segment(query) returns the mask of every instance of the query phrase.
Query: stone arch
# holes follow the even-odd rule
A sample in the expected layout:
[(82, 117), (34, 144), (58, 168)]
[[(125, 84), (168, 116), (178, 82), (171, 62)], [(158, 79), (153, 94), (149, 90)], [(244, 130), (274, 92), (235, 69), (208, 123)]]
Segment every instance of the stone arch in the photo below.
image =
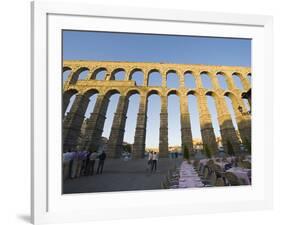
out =
[[(226, 91), (224, 94), (225, 100), (232, 119), (233, 124), (236, 130), (238, 130), (238, 123), (235, 117), (237, 117), (239, 115), (238, 106), (239, 108), (239, 103), (238, 103), (236, 95), (229, 91)], [(230, 100), (227, 100), (228, 99)]]
[(184, 78), (185, 88), (191, 89), (196, 88), (196, 83), (194, 75), (192, 71), (188, 70), (184, 72)]
[(161, 92), (159, 90), (155, 89), (152, 89), (148, 91), (147, 94), (147, 98), (154, 94), (161, 96)]
[(68, 80), (70, 75), (71, 75), (72, 71), (73, 70), (69, 67), (63, 67), (62, 74), (62, 78), (63, 82), (67, 81)]
[(125, 94), (126, 97), (127, 95), (127, 98), (131, 98), (130, 97), (135, 94), (139, 94), (140, 95), (141, 94), (139, 90), (137, 89), (132, 89), (128, 90)]
[[(144, 73), (142, 69), (139, 68), (135, 68), (131, 70), (129, 74), (129, 80), (133, 80), (135, 81), (137, 86), (140, 86), (144, 84)], [(135, 76), (141, 76), (141, 78), (139, 79), (135, 78)], [(141, 73), (143, 74), (138, 74)]]
[[(72, 78), (70, 82), (72, 84), (76, 83), (79, 80), (85, 79), (87, 74), (88, 74), (89, 70), (89, 68), (87, 67), (81, 67), (75, 71), (72, 76)], [(81, 76), (82, 75), (84, 76)]]
[(83, 94), (87, 97), (89, 98), (90, 97), (94, 94), (96, 94), (100, 92), (98, 89), (94, 88), (89, 88), (91, 89), (87, 89)]
[(232, 78), (234, 83), (236, 87), (237, 88), (241, 90), (245, 89), (246, 88), (245, 85), (244, 86), (242, 79), (243, 81), (243, 77), (241, 73), (235, 72), (233, 73), (232, 74)]
[(65, 71), (71, 70), (73, 69), (69, 66), (63, 66), (62, 73), (66, 72)]
[[(89, 100), (86, 110), (84, 114), (85, 119), (83, 120), (87, 120), (90, 116), (91, 114), (94, 110), (95, 105), (97, 97), (100, 93), (98, 89), (94, 88), (89, 88), (91, 89), (88, 89), (82, 94), (89, 99)], [(83, 128), (84, 128), (83, 124), (82, 127)]]
[(126, 70), (122, 68), (118, 68), (114, 69), (111, 73), (110, 80), (118, 80), (122, 81), (120, 80), (125, 80), (126, 76)]
[(180, 96), (180, 94), (178, 90), (176, 89), (172, 89), (168, 91), (166, 95), (169, 97), (171, 95), (175, 95)]
[(222, 94), (227, 97), (228, 97), (233, 101), (234, 101), (235, 104), (238, 104), (237, 96), (232, 92), (230, 91), (226, 91)]
[(224, 72), (220, 71), (216, 73), (216, 76), (218, 80), (219, 85), (221, 89), (225, 90), (229, 89), (227, 81), (226, 74)]
[[(148, 76), (147, 78), (148, 82), (148, 86), (162, 86), (162, 78), (163, 80), (160, 70), (156, 69), (152, 69), (148, 72)], [(158, 80), (154, 77), (158, 76)], [(159, 80), (160, 78), (160, 82)], [(152, 79), (153, 78), (155, 79)]]
[(74, 89), (70, 89), (66, 90), (63, 94), (63, 102), (62, 115), (66, 115), (70, 110), (75, 99), (76, 95), (78, 92), (78, 90)]
[(200, 76), (202, 83), (203, 87), (207, 89), (211, 89), (213, 88), (212, 83), (209, 72), (207, 71), (202, 71), (200, 72)]
[(100, 67), (96, 69), (95, 69), (92, 74), (91, 73), (90, 79), (97, 80), (105, 80), (106, 78), (107, 69), (104, 67)]
[(219, 114), (219, 110), (218, 103), (219, 105), (218, 99), (218, 95), (213, 91), (207, 91), (205, 95), (207, 99), (207, 107), (209, 111), (211, 117), (212, 125), (213, 129), (214, 127), (214, 133), (216, 134), (216, 138), (220, 137), (222, 136), (220, 130), (219, 120), (218, 118)]
[(114, 123), (115, 113), (116, 113), (118, 109), (119, 99), (120, 101), (121, 92), (117, 89), (110, 89), (105, 92), (105, 96), (108, 100), (108, 105), (104, 112), (105, 116), (105, 120), (102, 129), (103, 129), (102, 136), (102, 137), (107, 138), (109, 139), (111, 134)]
[(179, 148), (177, 150), (175, 146), (180, 146), (182, 143), (181, 135), (175, 135), (177, 134), (181, 134), (181, 119), (180, 98), (180, 94), (177, 89), (172, 89), (174, 90), (170, 90), (167, 94), (167, 112), (168, 116), (167, 120), (167, 126), (168, 132), (167, 136), (168, 140), (168, 149), (170, 149), (171, 147), (172, 152), (178, 152)]
[[(161, 120), (160, 116), (161, 112), (161, 103), (162, 105), (161, 97), (161, 93), (160, 91), (156, 89), (152, 89), (147, 92), (146, 99), (147, 104), (146, 117), (146, 121), (145, 125), (146, 129), (146, 134), (145, 138), (146, 142), (145, 143), (146, 147), (149, 147), (158, 148), (158, 147), (160, 143), (160, 128)], [(149, 140), (151, 145), (151, 146), (147, 145), (147, 140)], [(152, 139), (153, 136), (156, 137)]]
[(193, 95), (197, 97), (199, 96), (199, 95), (198, 91), (194, 90), (189, 90), (187, 93), (187, 97), (189, 95)]
[(109, 98), (113, 95), (116, 94), (121, 94), (120, 90), (116, 89), (110, 89), (106, 91), (105, 92), (105, 96)]
[(207, 96), (211, 96), (215, 98), (216, 100), (218, 97), (218, 95), (215, 91), (209, 90), (205, 92), (206, 97)]
[[(126, 114), (125, 120), (126, 120), (123, 125), (122, 128), (124, 127), (124, 136), (122, 140), (123, 141), (128, 142), (130, 147), (131, 145), (130, 151), (131, 149), (131, 155), (135, 149), (134, 149), (130, 143), (134, 144), (134, 139), (136, 134), (135, 132), (136, 130), (140, 106), (141, 96), (140, 91), (136, 89), (131, 89), (125, 94), (127, 103), (128, 104), (127, 108), (124, 113)], [(141, 137), (136, 137), (139, 138)]]
[(180, 86), (180, 80), (178, 72), (175, 70), (171, 69), (166, 72), (166, 78), (165, 76), (167, 89), (168, 88), (179, 88)]
[[(197, 140), (202, 143), (202, 138), (200, 121), (199, 102), (198, 97), (199, 99), (199, 94), (197, 91), (193, 90), (189, 90), (186, 95), (190, 118), (190, 127), (193, 140)], [(202, 150), (201, 148), (199, 149), (196, 148), (200, 146), (196, 144), (194, 151), (198, 151)], [(200, 145), (201, 147), (203, 146), (201, 145)]]

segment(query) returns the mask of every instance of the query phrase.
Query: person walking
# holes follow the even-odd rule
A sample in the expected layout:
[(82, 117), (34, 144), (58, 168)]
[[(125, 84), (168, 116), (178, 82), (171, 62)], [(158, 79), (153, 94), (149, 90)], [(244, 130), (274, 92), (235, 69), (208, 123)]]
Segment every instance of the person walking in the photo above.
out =
[(97, 171), (97, 174), (102, 174), (104, 165), (104, 162), (106, 158), (106, 154), (103, 150), (102, 153), (98, 156), (99, 160)]
[(154, 169), (155, 173), (157, 169), (157, 164), (158, 156), (156, 152), (154, 152), (152, 156), (152, 162), (151, 171), (152, 173)]

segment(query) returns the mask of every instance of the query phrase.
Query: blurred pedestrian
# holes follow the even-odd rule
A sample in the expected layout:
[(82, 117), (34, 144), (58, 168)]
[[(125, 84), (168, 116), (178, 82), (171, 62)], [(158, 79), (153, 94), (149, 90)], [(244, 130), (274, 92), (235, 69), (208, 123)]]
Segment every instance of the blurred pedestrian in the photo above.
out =
[(97, 151), (93, 151), (90, 155), (89, 158), (88, 171), (88, 175), (92, 175), (91, 176), (94, 174), (94, 170), (95, 160), (96, 160), (98, 156)]
[(105, 160), (106, 158), (106, 154), (103, 150), (102, 153), (98, 156), (99, 160), (97, 171), (97, 174), (102, 174)]
[(158, 170), (157, 169), (157, 165), (158, 155), (155, 151), (152, 156), (152, 161), (151, 172)]

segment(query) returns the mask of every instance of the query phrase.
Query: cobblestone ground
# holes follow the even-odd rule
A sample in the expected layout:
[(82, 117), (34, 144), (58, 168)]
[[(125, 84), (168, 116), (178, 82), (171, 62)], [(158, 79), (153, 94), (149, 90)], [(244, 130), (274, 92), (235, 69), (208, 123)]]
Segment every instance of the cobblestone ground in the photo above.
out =
[[(103, 174), (88, 176), (81, 177), (77, 179), (69, 180), (64, 181), (63, 189), (63, 193), (77, 193), (100, 192), (122, 191), (139, 190), (146, 190), (161, 189), (161, 183), (163, 180), (169, 169), (173, 169), (175, 166), (179, 166), (182, 160), (183, 159), (159, 159), (156, 172), (151, 173), (147, 166), (147, 160), (145, 159), (134, 160), (124, 161), (120, 159), (109, 159), (105, 161)], [(97, 165), (95, 165), (95, 170), (96, 172)]]

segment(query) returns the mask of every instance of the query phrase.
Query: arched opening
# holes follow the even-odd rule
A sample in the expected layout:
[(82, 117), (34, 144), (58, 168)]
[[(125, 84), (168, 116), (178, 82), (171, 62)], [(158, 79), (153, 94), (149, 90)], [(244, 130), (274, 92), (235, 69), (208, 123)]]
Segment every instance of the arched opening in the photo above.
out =
[(97, 69), (93, 72), (93, 73), (91, 77), (91, 79), (98, 80), (104, 80), (106, 79), (106, 75), (107, 71), (106, 68), (99, 68)]
[(108, 139), (110, 135), (111, 130), (114, 117), (115, 113), (116, 112), (119, 99), (120, 95), (121, 94), (116, 91), (113, 91), (107, 94), (107, 95), (109, 99), (109, 102), (106, 114), (106, 117), (103, 130), (102, 137), (104, 137)]
[(188, 106), (190, 115), (191, 129), (193, 140), (194, 145), (194, 149), (198, 151), (201, 150), (202, 150), (203, 146), (202, 145), (202, 141), (201, 130), (199, 112), (198, 106), (197, 97), (194, 92), (189, 92), (187, 96)]
[(168, 71), (166, 75), (167, 79), (167, 87), (170, 88), (179, 88), (180, 84), (178, 75), (177, 75), (176, 71), (172, 70)]
[(144, 81), (144, 75), (142, 70), (140, 69), (135, 69), (131, 71), (129, 78), (129, 80), (133, 80), (135, 81), (137, 86), (139, 86), (143, 85)]
[(114, 70), (112, 73), (111, 79), (114, 80), (121, 80), (119, 81), (125, 80), (125, 76), (126, 74), (124, 69), (119, 68), (119, 69)]
[(218, 117), (217, 106), (215, 97), (216, 97), (214, 93), (212, 92), (210, 92), (206, 94), (207, 100), (208, 109), (211, 116), (212, 124), (216, 138), (221, 138), (220, 126), (219, 124)]
[(94, 110), (96, 101), (98, 96), (98, 92), (95, 90), (89, 90), (85, 95), (89, 98), (89, 102), (86, 110), (84, 114), (84, 120), (82, 124), (80, 134), (80, 138), (82, 138), (80, 145), (83, 141), (85, 141), (85, 138), (88, 139), (86, 132), (86, 129), (88, 124), (88, 120), (93, 112)]
[(238, 127), (236, 119), (235, 114), (234, 108), (235, 106), (232, 101), (234, 101), (231, 98), (229, 93), (226, 93), (224, 97), (225, 100), (227, 105), (227, 108), (230, 114), (234, 128), (235, 128), (236, 132), (238, 132)]
[(247, 73), (247, 78), (251, 85), (251, 73), (249, 73), (248, 75)]
[(65, 82), (68, 78), (72, 71), (71, 68), (70, 68), (67, 67), (63, 69), (63, 82)]
[(133, 144), (134, 142), (135, 131), (137, 122), (137, 117), (139, 109), (140, 97), (139, 93), (137, 92), (132, 92), (132, 93), (128, 95), (129, 103), (127, 112), (126, 116), (127, 116), (125, 127), (124, 141), (130, 144)]
[(212, 83), (210, 78), (207, 72), (203, 72), (199, 74), (201, 75), (200, 76), (201, 78), (203, 87), (207, 89), (212, 89)]
[(63, 94), (63, 100), (62, 115), (67, 115), (67, 114), (70, 110), (76, 97), (76, 95), (78, 92), (78, 91), (74, 89), (72, 89), (65, 91)]
[(83, 68), (79, 74), (78, 75), (78, 80), (85, 80), (86, 79), (89, 72), (89, 69), (87, 68)]
[(186, 89), (187, 88), (192, 89), (196, 88), (196, 84), (195, 79), (193, 75), (190, 71), (186, 71), (188, 72), (185, 72), (184, 77), (184, 81)]
[(90, 118), (91, 114), (92, 113), (93, 113), (96, 101), (98, 94), (99, 93), (93, 93), (89, 95), (89, 102), (87, 108), (87, 109), (84, 115), (85, 116), (85, 120), (86, 119)]
[(147, 110), (147, 114), (146, 133), (146, 149), (153, 149), (154, 151), (158, 151), (159, 141), (159, 135), (160, 121), (161, 101), (159, 94), (156, 92), (150, 92), (148, 96)]
[(64, 115), (65, 116), (69, 113), (74, 102), (77, 95), (75, 94), (71, 96), (69, 100), (69, 102), (66, 108)]
[(151, 70), (148, 74), (148, 86), (162, 86), (162, 77), (159, 71), (155, 69)]
[(180, 106), (179, 97), (176, 92), (170, 92), (170, 94), (168, 94), (168, 143), (169, 149), (173, 152), (178, 152), (180, 148), (181, 144), (181, 132), (180, 113)]
[(216, 74), (218, 75), (217, 76), (219, 84), (222, 89), (227, 90), (228, 89), (228, 85), (227, 84), (225, 74), (224, 74), (220, 72)]
[(242, 98), (244, 99), (242, 99), (247, 111), (250, 111), (251, 110), (248, 99)]
[(235, 73), (232, 75), (232, 77), (235, 85), (238, 89), (243, 90), (244, 89), (243, 86), (241, 79), (239, 74)]

